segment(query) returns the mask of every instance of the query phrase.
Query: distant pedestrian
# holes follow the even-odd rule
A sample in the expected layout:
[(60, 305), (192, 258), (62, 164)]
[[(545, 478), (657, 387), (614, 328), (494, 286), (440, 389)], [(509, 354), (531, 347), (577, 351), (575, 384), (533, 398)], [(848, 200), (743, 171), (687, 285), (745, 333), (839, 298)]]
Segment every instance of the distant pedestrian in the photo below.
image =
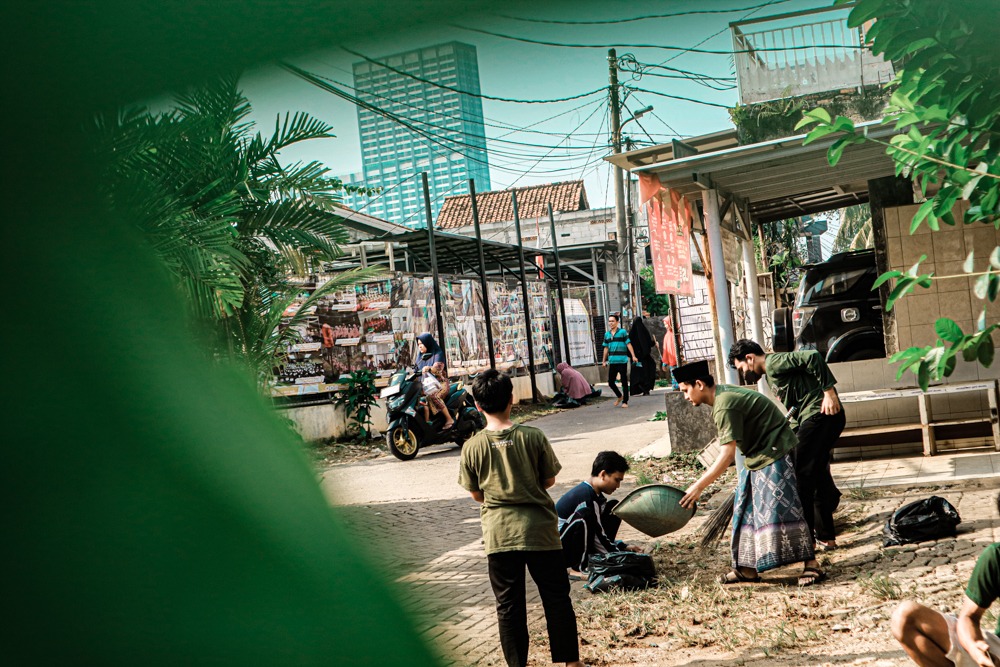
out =
[(635, 317), (629, 332), (629, 338), (638, 360), (633, 365), (631, 371), (630, 390), (633, 395), (649, 395), (655, 387), (657, 364), (656, 356), (654, 352), (658, 346), (646, 327), (642, 317)]
[[(614, 406), (628, 407), (629, 396), (628, 366), (630, 358), (633, 362), (638, 361), (630, 341), (628, 333), (620, 327), (620, 314), (609, 314), (608, 321), (610, 328), (605, 334), (603, 346), (604, 348), (603, 365), (608, 368), (608, 384), (617, 398)], [(620, 377), (622, 385), (621, 391), (617, 388), (616, 381)]]
[(614, 493), (620, 486), (629, 467), (628, 461), (615, 451), (603, 451), (598, 453), (592, 465), (591, 476), (563, 495), (556, 504), (556, 510), (559, 517), (559, 532), (564, 554), (571, 578), (581, 578), (587, 570), (590, 556), (625, 551), (641, 552), (640, 547), (631, 547), (616, 537), (622, 521), (611, 512), (619, 501), (605, 497)]
[(496, 598), (500, 641), (508, 667), (523, 667), (527, 664), (529, 643), (526, 603), (526, 566), (539, 591), (545, 614), (552, 661), (580, 667), (577, 623), (570, 596), (570, 586), (563, 558), (554, 502), (548, 493), (561, 467), (546, 436), (537, 428), (511, 423), (510, 416), (513, 400), (513, 386), (509, 377), (495, 370), (486, 370), (472, 382), (472, 392), (478, 408), (486, 417), (486, 428), (471, 438), (462, 449), (459, 482), (482, 507), (480, 512), (490, 580)]
[(677, 347), (673, 325), (671, 316), (669, 314), (663, 317), (662, 321), (665, 328), (665, 332), (661, 348), (661, 360), (663, 369), (668, 373), (673, 389), (677, 390), (679, 387), (677, 380), (673, 377), (673, 371), (678, 365)]

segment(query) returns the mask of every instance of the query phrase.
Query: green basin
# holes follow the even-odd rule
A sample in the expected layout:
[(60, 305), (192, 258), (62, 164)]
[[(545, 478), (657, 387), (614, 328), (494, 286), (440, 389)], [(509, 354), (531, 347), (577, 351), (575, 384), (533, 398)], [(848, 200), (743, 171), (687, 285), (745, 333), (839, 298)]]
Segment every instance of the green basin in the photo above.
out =
[(611, 512), (631, 526), (651, 537), (659, 537), (675, 531), (685, 526), (694, 514), (694, 508), (686, 509), (679, 505), (679, 501), (684, 495), (684, 491), (665, 484), (653, 484), (633, 489)]

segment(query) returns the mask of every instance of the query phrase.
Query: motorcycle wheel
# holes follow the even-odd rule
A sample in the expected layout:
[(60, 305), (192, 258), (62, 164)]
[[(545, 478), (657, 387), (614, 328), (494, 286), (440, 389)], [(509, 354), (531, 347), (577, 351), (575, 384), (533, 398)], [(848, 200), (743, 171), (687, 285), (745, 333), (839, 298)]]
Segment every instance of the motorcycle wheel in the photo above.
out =
[(398, 459), (404, 461), (412, 460), (416, 456), (419, 446), (419, 441), (415, 433), (410, 429), (404, 426), (397, 426), (389, 430), (386, 435), (387, 444), (392, 454)]

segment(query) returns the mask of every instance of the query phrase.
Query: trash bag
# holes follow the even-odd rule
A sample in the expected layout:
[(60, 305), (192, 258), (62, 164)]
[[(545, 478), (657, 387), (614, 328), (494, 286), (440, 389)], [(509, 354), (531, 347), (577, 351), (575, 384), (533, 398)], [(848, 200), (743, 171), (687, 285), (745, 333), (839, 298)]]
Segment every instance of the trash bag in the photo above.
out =
[(563, 408), (574, 408), (582, 406), (580, 402), (568, 396), (563, 396), (558, 399), (552, 402), (552, 407)]
[(887, 520), (883, 530), (883, 546), (892, 546), (956, 536), (956, 528), (961, 521), (958, 511), (946, 500), (936, 495), (928, 498), (910, 503), (900, 508)]
[(602, 395), (602, 388), (596, 388), (591, 384), (591, 392), (586, 398), (596, 398)]
[(590, 557), (588, 566), (589, 578), (584, 587), (592, 593), (606, 592), (612, 590), (639, 590), (655, 586), (657, 582), (655, 568), (652, 558), (649, 554), (640, 554), (626, 551), (603, 554), (596, 554)]

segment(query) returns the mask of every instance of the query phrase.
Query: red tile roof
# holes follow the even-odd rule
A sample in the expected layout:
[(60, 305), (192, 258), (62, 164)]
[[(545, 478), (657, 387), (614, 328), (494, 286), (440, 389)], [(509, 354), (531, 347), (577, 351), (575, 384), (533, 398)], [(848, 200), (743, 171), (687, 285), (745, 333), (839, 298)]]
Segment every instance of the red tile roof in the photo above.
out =
[[(582, 180), (572, 181), (516, 188), (519, 217), (523, 219), (537, 218), (547, 215), (547, 204), (551, 203), (553, 210), (567, 212), (572, 211), (589, 210), (589, 206)], [(477, 205), (481, 224), (509, 221), (513, 220), (513, 214), (510, 189), (477, 193)], [(470, 194), (447, 197), (438, 215), (436, 224), (438, 229), (451, 229), (473, 225)]]

